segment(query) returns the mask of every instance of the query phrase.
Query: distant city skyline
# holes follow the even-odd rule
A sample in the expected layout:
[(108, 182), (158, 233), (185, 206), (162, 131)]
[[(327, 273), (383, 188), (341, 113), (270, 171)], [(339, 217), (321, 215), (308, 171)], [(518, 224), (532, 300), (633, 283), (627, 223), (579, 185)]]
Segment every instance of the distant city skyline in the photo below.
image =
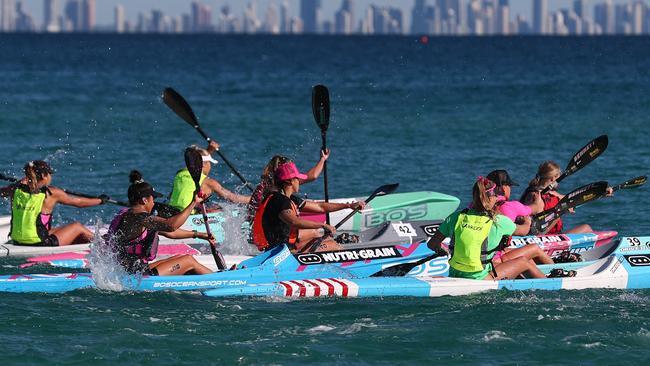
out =
[[(188, 12), (192, 0), (97, 0), (96, 5), (96, 21), (98, 26), (109, 26), (113, 24), (115, 8), (118, 4), (124, 6), (125, 20), (136, 21), (138, 13), (148, 13), (156, 8), (166, 14), (177, 15)], [(360, 20), (364, 9), (371, 5), (398, 7), (406, 14), (410, 14), (412, 8), (415, 2), (414, 0), (355, 0), (355, 23)], [(200, 2), (212, 8), (212, 12), (215, 16), (223, 5), (229, 5), (233, 14), (242, 14), (248, 3), (253, 2), (252, 0), (205, 0)], [(511, 18), (520, 14), (528, 19), (532, 19), (533, 0), (510, 0), (510, 7)], [(44, 7), (43, 0), (22, 0), (25, 9), (33, 15), (40, 26), (44, 15)], [(323, 18), (333, 20), (336, 12), (341, 7), (341, 0), (321, 0)], [(571, 7), (574, 0), (548, 0), (548, 12), (565, 7)], [(300, 0), (287, 0), (291, 16), (300, 16)], [(269, 4), (274, 3), (279, 7), (283, 0), (256, 0), (257, 6), (263, 16), (263, 11)], [(593, 5), (603, 0), (587, 0), (589, 12), (593, 11)], [(405, 20), (405, 28), (410, 30), (411, 20), (409, 15)], [(613, 4), (624, 4), (630, 0), (613, 0)], [(62, 7), (66, 0), (58, 0), (59, 6)], [(427, 0), (430, 4), (432, 0)]]
[(650, 7), (645, 0), (400, 0), (240, 0), (140, 0), (128, 3), (124, 0), (0, 0), (0, 32), (106, 32), (129, 33), (227, 33), (266, 34), (354, 34), (377, 35), (386, 34), (451, 35), (455, 36), (472, 35), (597, 35), (620, 34), (631, 35), (650, 34)]

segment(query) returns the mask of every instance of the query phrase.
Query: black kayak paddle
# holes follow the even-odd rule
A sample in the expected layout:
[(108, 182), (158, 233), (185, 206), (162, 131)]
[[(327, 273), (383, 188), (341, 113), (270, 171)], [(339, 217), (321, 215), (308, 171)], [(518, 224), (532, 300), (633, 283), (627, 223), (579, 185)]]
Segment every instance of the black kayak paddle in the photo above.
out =
[[(327, 148), (326, 141), (326, 136), (329, 125), (330, 113), (330, 109), (329, 90), (323, 85), (317, 85), (312, 88), (312, 110), (314, 118), (321, 132), (322, 146), (320, 151), (325, 152)], [(327, 166), (327, 161), (325, 161), (323, 166), (324, 190), (325, 202), (329, 202), (329, 200)], [(326, 215), (326, 223), (330, 225), (330, 216), (328, 212)]]
[(605, 181), (599, 181), (581, 187), (564, 196), (555, 207), (549, 209), (532, 216), (531, 229), (531, 233), (536, 234), (546, 232), (555, 221), (571, 209), (597, 199), (605, 195), (609, 184)]
[[(200, 152), (192, 148), (186, 148), (184, 155), (186, 166), (195, 184), (195, 194), (199, 194), (200, 190), (200, 177), (201, 179), (203, 161)], [(215, 245), (210, 241), (210, 247), (212, 255), (219, 270), (226, 270), (226, 264), (224, 259), (220, 252), (217, 251)], [(205, 206), (205, 205), (202, 201), (200, 209), (207, 233), (209, 237), (212, 237)]]
[[(587, 165), (594, 160), (604, 152), (608, 145), (608, 135), (601, 135), (584, 146), (576, 153), (568, 164), (565, 170), (555, 182), (558, 183), (567, 177), (573, 174)], [(553, 189), (552, 185), (544, 188), (541, 192), (543, 194)]]
[[(203, 130), (199, 124), (198, 120), (188, 102), (177, 92), (169, 87), (164, 90), (162, 97), (164, 103), (182, 119), (190, 125), (208, 142), (213, 141)], [(240, 173), (223, 154), (220, 150), (215, 151), (231, 170), (251, 192), (255, 191), (253, 187)]]
[[(373, 200), (375, 197), (387, 195), (392, 193), (399, 187), (399, 183), (384, 185), (378, 188), (364, 201), (366, 204)], [(328, 232), (322, 237), (313, 239), (312, 242), (304, 246), (304, 248), (307, 248), (306, 252), (314, 252), (322, 242), (324, 237), (328, 235)], [(336, 229), (340, 228), (341, 226), (357, 213), (361, 210), (358, 208), (356, 208), (339, 222), (335, 226)], [(305, 250), (301, 251), (305, 253)]]

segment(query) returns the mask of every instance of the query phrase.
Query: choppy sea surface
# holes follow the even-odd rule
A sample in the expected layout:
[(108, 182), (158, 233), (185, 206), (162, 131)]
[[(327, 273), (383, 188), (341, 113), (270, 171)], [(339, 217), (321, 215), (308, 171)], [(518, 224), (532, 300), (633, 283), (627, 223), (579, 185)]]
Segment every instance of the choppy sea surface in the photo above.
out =
[[(333, 111), (327, 141), (332, 153), (328, 165), (330, 197), (365, 196), (382, 184), (400, 182), (400, 192), (434, 190), (458, 196), (466, 205), (476, 176), (504, 167), (523, 187), (534, 175), (538, 163), (551, 159), (563, 166), (578, 149), (599, 134), (610, 135), (608, 151), (590, 165), (561, 183), (564, 192), (593, 181), (606, 180), (614, 184), (649, 172), (650, 152), (647, 141), (650, 119), (650, 38), (433, 38), (425, 45), (410, 37), (345, 37), (33, 35), (0, 35), (0, 173), (19, 175), (26, 160), (47, 159), (55, 169), (54, 186), (125, 200), (129, 171), (137, 167), (160, 192), (169, 192), (174, 173), (183, 166), (182, 149), (190, 144), (204, 144), (199, 135), (167, 109), (160, 99), (163, 88), (172, 86), (188, 99), (205, 130), (221, 143), (222, 151), (249, 180), (255, 182), (268, 158), (279, 153), (290, 155), (305, 170), (317, 161), (321, 137), (311, 112), (311, 86), (320, 83), (329, 86)], [(499, 292), (452, 298), (422, 299), (407, 298), (298, 300), (214, 299), (195, 293), (134, 293), (126, 291), (86, 290), (60, 295), (3, 293), (0, 297), (0, 348), (3, 364), (120, 365), (141, 364), (433, 364), (614, 364), (623, 360), (637, 364), (646, 363), (650, 341), (650, 291), (597, 290), (546, 292)], [(618, 192), (615, 197), (586, 205), (566, 220), (568, 227), (582, 223), (628, 235), (650, 235), (647, 188)], [(109, 220), (118, 210), (113, 205), (86, 209), (59, 207), (54, 214), (57, 223), (79, 220), (86, 224)], [(245, 191), (223, 163), (211, 174), (231, 189)], [(0, 259), (0, 273), (20, 272), (18, 259)], [(303, 187), (310, 198), (322, 197), (321, 181)], [(1, 204), (0, 215), (9, 214), (7, 203)], [(38, 267), (30, 272), (46, 272), (52, 269)]]

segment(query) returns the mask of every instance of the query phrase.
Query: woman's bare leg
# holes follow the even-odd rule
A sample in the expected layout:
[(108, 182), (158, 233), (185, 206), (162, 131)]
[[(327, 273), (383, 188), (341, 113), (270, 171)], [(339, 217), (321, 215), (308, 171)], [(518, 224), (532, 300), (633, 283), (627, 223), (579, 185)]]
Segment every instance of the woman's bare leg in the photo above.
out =
[(60, 246), (75, 244), (87, 243), (91, 242), (94, 235), (91, 231), (79, 222), (75, 222), (64, 226), (51, 229), (49, 232), (50, 235), (55, 235), (57, 238)]
[(495, 266), (495, 270), (497, 274), (497, 278), (490, 274), (484, 279), (489, 280), (514, 279), (524, 272), (527, 278), (546, 278), (546, 276), (538, 269), (536, 265), (532, 263), (527, 259), (523, 257), (519, 257), (514, 259), (502, 262), (502, 263)]
[(198, 262), (192, 255), (178, 255), (172, 257), (154, 262), (148, 266), (152, 269), (156, 269), (159, 276), (183, 275), (189, 272), (193, 272), (200, 275), (212, 273), (212, 271)]
[(593, 232), (593, 229), (587, 224), (582, 224), (570, 230), (566, 231), (566, 233), (589, 233)]
[(528, 244), (528, 245), (508, 251), (502, 255), (501, 260), (502, 262), (506, 262), (510, 260), (514, 259), (518, 257), (523, 257), (527, 259), (532, 259), (538, 264), (555, 264), (551, 257), (546, 254), (538, 245), (534, 244)]

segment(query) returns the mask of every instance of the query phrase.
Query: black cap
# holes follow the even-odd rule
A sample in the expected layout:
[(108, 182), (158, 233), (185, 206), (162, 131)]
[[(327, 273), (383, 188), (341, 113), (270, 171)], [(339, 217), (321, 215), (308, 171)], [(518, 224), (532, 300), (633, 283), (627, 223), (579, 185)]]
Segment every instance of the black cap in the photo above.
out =
[(498, 186), (518, 186), (518, 184), (513, 181), (506, 170), (494, 170), (487, 175), (487, 178), (492, 181)]
[(151, 196), (158, 198), (163, 197), (163, 194), (156, 192), (150, 184), (146, 182), (138, 182), (140, 183), (135, 183), (130, 186), (128, 190), (128, 198), (130, 202), (136, 202), (140, 199)]

